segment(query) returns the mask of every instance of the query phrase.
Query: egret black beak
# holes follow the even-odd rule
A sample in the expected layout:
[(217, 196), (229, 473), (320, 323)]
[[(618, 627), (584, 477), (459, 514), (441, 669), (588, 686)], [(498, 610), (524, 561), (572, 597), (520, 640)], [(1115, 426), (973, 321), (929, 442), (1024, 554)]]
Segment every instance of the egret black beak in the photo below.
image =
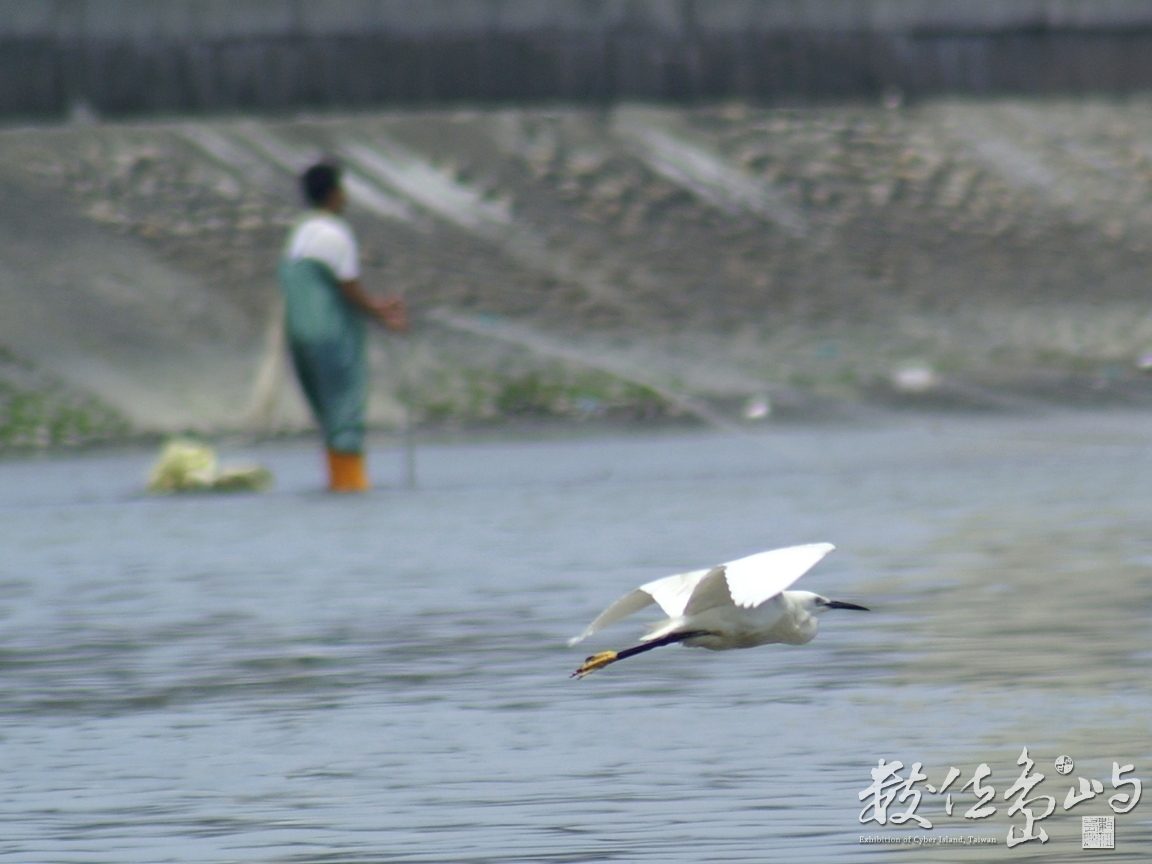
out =
[(833, 600), (829, 600), (827, 603), (827, 608), (834, 609), (842, 609), (864, 611), (870, 611), (869, 607), (866, 607), (848, 602)]

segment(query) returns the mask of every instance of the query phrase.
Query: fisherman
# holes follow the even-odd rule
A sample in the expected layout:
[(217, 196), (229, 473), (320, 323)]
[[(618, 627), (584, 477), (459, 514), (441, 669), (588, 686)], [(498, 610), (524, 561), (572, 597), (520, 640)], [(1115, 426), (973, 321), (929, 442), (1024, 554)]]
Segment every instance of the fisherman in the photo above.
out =
[(364, 456), (365, 421), (368, 393), (367, 319), (374, 319), (391, 331), (404, 332), (409, 328), (404, 303), (400, 297), (377, 299), (367, 294), (361, 286), (357, 244), (351, 228), (340, 216), (347, 203), (338, 165), (325, 162), (311, 166), (301, 177), (304, 195), (312, 209), (300, 219), (289, 235), (278, 273), (286, 308), (286, 330), (290, 352), (301, 387), (326, 439), (330, 491), (341, 492), (367, 491), (370, 487)]

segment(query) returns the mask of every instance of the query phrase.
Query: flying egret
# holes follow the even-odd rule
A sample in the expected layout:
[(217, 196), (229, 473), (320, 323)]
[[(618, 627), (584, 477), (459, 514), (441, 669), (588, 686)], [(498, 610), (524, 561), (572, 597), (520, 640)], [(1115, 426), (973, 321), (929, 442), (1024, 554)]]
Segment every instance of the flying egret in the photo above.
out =
[(656, 601), (669, 618), (651, 625), (639, 646), (591, 655), (571, 676), (581, 678), (616, 661), (665, 645), (676, 643), (713, 650), (744, 648), (773, 643), (804, 644), (816, 637), (818, 625), (817, 615), (829, 609), (869, 610), (865, 606), (832, 600), (810, 592), (786, 590), (835, 548), (831, 543), (816, 543), (778, 549), (756, 554), (708, 569), (703, 569), (659, 579), (639, 587), (610, 605), (578, 636), (568, 641), (574, 646), (599, 630), (625, 618)]

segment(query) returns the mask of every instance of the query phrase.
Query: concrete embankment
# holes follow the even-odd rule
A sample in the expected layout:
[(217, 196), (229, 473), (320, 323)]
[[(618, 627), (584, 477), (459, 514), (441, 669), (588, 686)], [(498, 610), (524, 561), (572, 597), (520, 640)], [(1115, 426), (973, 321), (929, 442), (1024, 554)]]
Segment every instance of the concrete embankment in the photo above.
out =
[(954, 101), (768, 110), (736, 103), (680, 110), (646, 108), (399, 112), (278, 120), (236, 119), (10, 128), (0, 134), (0, 345), (76, 396), (99, 400), (138, 430), (300, 429), (308, 421), (277, 350), (274, 268), (284, 233), (298, 211), (293, 174), (315, 157), (334, 153), (345, 162), (368, 286), (405, 294), (418, 322), (412, 337), (377, 342), (373, 422), (399, 424), (407, 403), (421, 422), (473, 422), (519, 414), (570, 416), (689, 414), (717, 422), (738, 421), (746, 404), (804, 411), (818, 400), (879, 400), (994, 407), (1055, 399), (1145, 402), (1147, 390), (1136, 363), (1152, 342), (1146, 289), (1152, 256), (1152, 102), (1132, 100)]

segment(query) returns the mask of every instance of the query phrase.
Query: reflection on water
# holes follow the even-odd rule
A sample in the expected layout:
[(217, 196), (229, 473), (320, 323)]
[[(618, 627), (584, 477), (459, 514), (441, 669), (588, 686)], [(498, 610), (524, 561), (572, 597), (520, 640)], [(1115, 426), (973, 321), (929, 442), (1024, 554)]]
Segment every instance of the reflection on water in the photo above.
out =
[[(1082, 860), (1079, 816), (1107, 814), (1113, 760), (1152, 784), (1151, 696), (1147, 682), (1152, 610), (1152, 416), (1096, 414), (1037, 419), (919, 419), (868, 428), (783, 428), (748, 437), (716, 435), (423, 448), (420, 491), (387, 487), (361, 498), (335, 499), (316, 492), (320, 470), (310, 449), (260, 451), (280, 485), (264, 497), (157, 499), (136, 495), (151, 455), (0, 464), (0, 795), (4, 816), (0, 856), (11, 861), (644, 861), (887, 860), (904, 847), (860, 844), (861, 835), (995, 836), (997, 847), (932, 849), (931, 860)], [(633, 645), (640, 623), (620, 623), (574, 651), (563, 644), (610, 601), (645, 580), (780, 545), (820, 540), (839, 546), (800, 586), (872, 606), (871, 615), (828, 613), (814, 643), (718, 653), (671, 647), (630, 659), (580, 682), (566, 677), (588, 649)], [(933, 829), (859, 823), (860, 795), (880, 757), (921, 763), (932, 785), (957, 766), (954, 816), (926, 791), (919, 810)], [(1005, 848), (1009, 788), (1025, 745), (1045, 779), (1032, 793), (1057, 797), (1047, 843)], [(1152, 790), (1131, 813), (1117, 816), (1115, 861), (1143, 860), (1152, 846)], [(960, 789), (981, 762), (990, 764), (998, 812), (976, 823), (961, 816), (976, 800)], [(1103, 779), (1106, 793), (1065, 812), (1063, 799), (1075, 776)], [(373, 454), (378, 479), (400, 471), (395, 453)], [(1077, 762), (1070, 778), (1058, 777), (1052, 763), (1065, 752)]]

